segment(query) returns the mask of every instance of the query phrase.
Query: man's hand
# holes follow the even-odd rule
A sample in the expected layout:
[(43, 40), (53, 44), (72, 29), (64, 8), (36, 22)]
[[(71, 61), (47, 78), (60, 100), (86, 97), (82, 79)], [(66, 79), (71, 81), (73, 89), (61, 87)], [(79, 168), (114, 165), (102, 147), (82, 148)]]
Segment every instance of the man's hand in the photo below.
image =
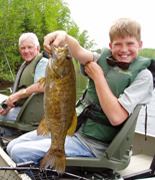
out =
[(5, 110), (1, 108), (0, 109), (0, 114), (2, 115), (6, 115), (9, 111), (11, 108), (12, 107), (9, 107), (5, 109)]
[(6, 101), (8, 106), (11, 107), (15, 107), (14, 103), (18, 101), (19, 100), (18, 93), (13, 93), (15, 94), (10, 95), (7, 100), (8, 101)]

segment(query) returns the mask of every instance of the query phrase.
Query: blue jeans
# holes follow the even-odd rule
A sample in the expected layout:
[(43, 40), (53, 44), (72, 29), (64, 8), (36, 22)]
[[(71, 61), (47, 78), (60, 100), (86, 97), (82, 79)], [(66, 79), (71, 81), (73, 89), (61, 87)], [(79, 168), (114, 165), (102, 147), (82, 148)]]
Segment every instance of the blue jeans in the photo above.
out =
[[(10, 142), (7, 147), (7, 151), (11, 158), (15, 163), (20, 163), (29, 161), (33, 161), (36, 164), (40, 163), (39, 162), (44, 156), (50, 147), (51, 143), (51, 136), (46, 137), (44, 136), (37, 136), (36, 131), (37, 130), (34, 130), (19, 137)], [(66, 157), (82, 157), (80, 156), (89, 157), (95, 157), (94, 154), (87, 149), (80, 141), (76, 136), (71, 136), (73, 137), (67, 136), (66, 135), (65, 146), (65, 151)]]

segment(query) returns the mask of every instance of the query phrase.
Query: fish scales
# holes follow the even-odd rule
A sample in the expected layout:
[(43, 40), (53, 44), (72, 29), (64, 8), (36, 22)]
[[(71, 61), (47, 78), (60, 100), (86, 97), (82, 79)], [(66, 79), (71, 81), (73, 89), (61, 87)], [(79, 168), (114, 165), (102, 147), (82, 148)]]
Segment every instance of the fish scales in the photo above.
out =
[(74, 67), (69, 49), (67, 45), (62, 48), (52, 48), (52, 57), (49, 61), (46, 70), (45, 82), (46, 81), (44, 96), (44, 107), (45, 119), (41, 121), (37, 131), (39, 135), (42, 134), (48, 134), (47, 131), (51, 133), (52, 140), (51, 141), (51, 146), (41, 162), (40, 168), (41, 170), (49, 166), (54, 168), (59, 173), (63, 173), (65, 169), (66, 165), (65, 153), (64, 148), (64, 144), (67, 133), (73, 135), (76, 128), (77, 119), (76, 114), (75, 108), (76, 100), (76, 79)]

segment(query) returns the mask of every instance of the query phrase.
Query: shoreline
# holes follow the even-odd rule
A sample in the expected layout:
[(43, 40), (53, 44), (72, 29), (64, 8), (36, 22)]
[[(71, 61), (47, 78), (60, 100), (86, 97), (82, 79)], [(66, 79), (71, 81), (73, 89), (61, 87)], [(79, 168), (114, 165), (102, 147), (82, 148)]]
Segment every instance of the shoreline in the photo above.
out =
[(0, 89), (3, 88), (11, 86), (13, 86), (13, 82), (5, 80), (1, 78), (0, 79)]

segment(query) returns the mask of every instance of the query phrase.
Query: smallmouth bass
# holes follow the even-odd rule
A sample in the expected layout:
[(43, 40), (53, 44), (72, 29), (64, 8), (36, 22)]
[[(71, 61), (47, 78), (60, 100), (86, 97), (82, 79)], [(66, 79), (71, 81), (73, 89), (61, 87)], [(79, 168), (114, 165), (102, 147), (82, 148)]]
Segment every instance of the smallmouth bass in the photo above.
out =
[(44, 102), (44, 110), (45, 118), (41, 122), (37, 130), (37, 135), (49, 135), (51, 132), (51, 145), (48, 151), (41, 162), (40, 166), (40, 170), (44, 169), (48, 167), (54, 168), (59, 174), (64, 173), (66, 165), (66, 160), (64, 147), (65, 139), (67, 134), (72, 136), (76, 128), (77, 118), (75, 109), (76, 103), (76, 77), (74, 67), (72, 60), (71, 54), (67, 45), (63, 47), (55, 48), (52, 44), (51, 46), (52, 52), (52, 56), (49, 60), (47, 65), (45, 79), (41, 78), (40, 83), (45, 83)]

